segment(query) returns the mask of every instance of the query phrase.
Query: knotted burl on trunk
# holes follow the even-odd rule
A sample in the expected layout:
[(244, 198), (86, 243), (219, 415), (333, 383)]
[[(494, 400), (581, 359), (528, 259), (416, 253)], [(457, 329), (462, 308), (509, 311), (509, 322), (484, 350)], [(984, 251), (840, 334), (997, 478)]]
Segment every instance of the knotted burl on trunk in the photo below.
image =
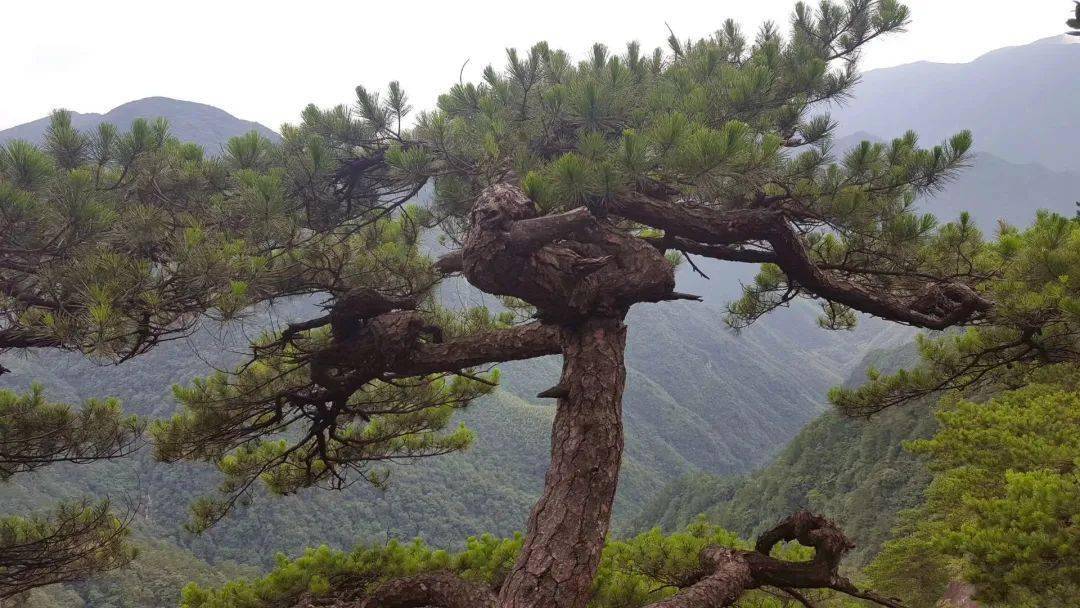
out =
[(599, 219), (583, 207), (559, 214), (539, 217), (533, 203), (520, 188), (505, 182), (487, 187), (480, 195), (471, 213), (471, 226), (464, 244), (462, 264), (464, 274), (470, 283), (488, 293), (517, 297), (535, 306), (541, 319), (550, 322), (567, 322), (593, 317), (621, 318), (632, 303), (671, 300), (675, 284), (674, 267), (655, 247), (618, 229), (608, 221)]

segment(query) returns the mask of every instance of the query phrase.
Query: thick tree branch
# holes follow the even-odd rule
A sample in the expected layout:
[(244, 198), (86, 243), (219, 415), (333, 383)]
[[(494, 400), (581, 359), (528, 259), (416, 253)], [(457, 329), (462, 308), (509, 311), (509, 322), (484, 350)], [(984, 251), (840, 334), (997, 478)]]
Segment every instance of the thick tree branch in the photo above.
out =
[[(507, 244), (513, 252), (522, 255), (531, 253), (550, 243), (564, 239), (587, 238), (589, 232), (595, 230), (598, 225), (597, 220), (587, 208), (580, 207), (564, 213), (517, 220), (509, 226)], [(445, 275), (461, 272), (464, 268), (463, 251), (457, 250), (440, 257), (435, 263), (435, 268)]]
[(509, 231), (509, 244), (518, 254), (527, 254), (557, 240), (587, 237), (589, 232), (596, 229), (598, 221), (586, 207), (579, 207), (567, 212), (514, 221)]
[[(992, 303), (967, 285), (953, 281), (927, 282), (920, 293), (907, 297), (874, 291), (823, 269), (814, 263), (805, 244), (780, 210), (771, 208), (723, 211), (688, 201), (672, 202), (635, 193), (620, 198), (612, 204), (613, 212), (624, 217), (665, 231), (665, 238), (651, 241), (657, 245), (724, 260), (778, 264), (794, 285), (817, 296), (879, 317), (928, 329), (944, 329), (967, 321), (991, 308)], [(741, 249), (730, 245), (764, 240), (772, 247), (772, 252)]]
[(435, 269), (445, 275), (448, 275), (461, 272), (463, 269), (463, 255), (461, 250), (455, 250), (440, 257), (434, 264)]
[(751, 566), (744, 556), (744, 552), (718, 547), (710, 547), (703, 551), (701, 557), (703, 574), (698, 581), (670, 598), (650, 605), (650, 608), (715, 608), (733, 605), (745, 592), (758, 586), (753, 579)]
[(430, 606), (441, 608), (496, 608), (495, 596), (490, 590), (467, 581), (450, 572), (433, 572), (390, 581), (377, 588), (373, 593), (358, 604), (356, 608), (422, 608)]
[(360, 370), (365, 377), (364, 382), (379, 376), (390, 377), (420, 376), (439, 373), (453, 373), (476, 366), (515, 360), (520, 360), (561, 353), (559, 327), (536, 322), (504, 329), (496, 329), (437, 343), (415, 341), (417, 335), (410, 333), (408, 324), (389, 324), (385, 334), (376, 337), (381, 355), (386, 355), (391, 341), (400, 342), (393, 348), (401, 350), (391, 356), (381, 356), (375, 362), (371, 348), (332, 348), (318, 353), (314, 360), (320, 365), (327, 365), (347, 370)]
[(663, 230), (670, 235), (710, 244), (730, 244), (763, 239), (767, 236), (770, 226), (782, 220), (782, 214), (778, 209), (766, 208), (723, 211), (692, 201), (671, 202), (639, 193), (630, 193), (610, 201), (608, 205), (612, 213), (633, 221)]
[[(756, 544), (754, 551), (743, 551), (717, 547), (708, 547), (701, 553), (701, 569), (692, 579), (694, 583), (669, 599), (652, 604), (650, 608), (717, 608), (732, 605), (747, 591), (765, 586), (776, 587), (792, 593), (794, 589), (831, 589), (891, 608), (903, 608), (897, 601), (859, 589), (839, 572), (840, 560), (854, 545), (835, 524), (826, 518), (803, 511), (790, 516), (762, 535)], [(815, 550), (814, 559), (804, 562), (793, 562), (778, 559), (768, 556), (775, 544), (790, 541), (796, 541)]]
[(814, 264), (799, 236), (786, 222), (779, 222), (771, 229), (767, 238), (777, 257), (777, 263), (788, 277), (799, 286), (821, 297), (879, 317), (928, 329), (941, 330), (966, 321), (992, 308), (992, 303), (967, 285), (955, 282), (927, 283), (921, 293), (905, 298), (875, 292), (823, 270)]
[(0, 330), (0, 351), (10, 349), (35, 348), (44, 348), (42, 347), (55, 348), (62, 347), (62, 343), (53, 337), (28, 332), (20, 328), (8, 328), (10, 329)]
[(536, 217), (536, 206), (518, 186), (504, 182), (486, 187), (480, 194), (470, 214), (471, 227), (463, 244), (463, 273), (471, 284), (488, 293), (519, 298), (536, 307), (541, 319), (572, 324), (593, 317), (621, 317), (635, 303), (669, 300), (675, 284), (673, 267), (656, 248), (607, 221), (598, 220), (582, 209), (552, 216)]
[(440, 344), (425, 343), (418, 345), (409, 358), (395, 369), (387, 370), (398, 375), (419, 375), (444, 372), (451, 372), (487, 364), (526, 359), (561, 353), (559, 327), (538, 322), (534, 322), (506, 329), (499, 329), (454, 339)]
[(661, 250), (676, 250), (686, 254), (693, 254), (720, 260), (727, 261), (762, 264), (767, 263), (775, 263), (779, 260), (776, 255), (770, 251), (755, 249), (750, 249), (729, 245), (713, 245), (700, 243), (685, 238), (665, 236), (661, 238), (651, 238), (645, 239)]

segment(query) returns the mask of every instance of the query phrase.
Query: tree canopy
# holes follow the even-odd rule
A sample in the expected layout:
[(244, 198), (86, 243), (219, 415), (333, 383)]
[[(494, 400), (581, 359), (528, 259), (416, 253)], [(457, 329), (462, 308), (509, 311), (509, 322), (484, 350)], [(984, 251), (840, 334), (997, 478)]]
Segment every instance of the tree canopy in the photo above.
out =
[(977, 599), (1008, 606), (1068, 606), (1078, 594), (1076, 583), (1080, 560), (1074, 523), (1078, 491), (1076, 429), (1080, 408), (1076, 394), (1076, 368), (1070, 365), (1044, 368), (1025, 388), (1004, 392), (983, 403), (957, 399), (948, 400), (937, 414), (943, 429), (931, 439), (911, 442), (911, 450), (928, 456), (935, 476), (927, 492), (927, 504), (909, 513), (897, 539), (889, 542), (869, 570), (878, 585), (909, 599), (915, 606), (932, 605), (952, 577), (973, 583)]
[[(177, 392), (186, 411), (154, 429), (162, 456), (217, 457), (233, 449), (247, 464), (230, 459), (228, 468), (251, 481), (271, 469), (296, 470), (284, 452), (322, 462), (303, 474), (307, 486), (333, 477), (346, 434), (330, 433), (321, 448), (315, 433), (302, 433), (314, 451), (299, 440), (264, 448), (263, 437), (295, 423), (310, 429), (329, 422), (368, 424), (369, 400), (407, 402), (400, 379), (415, 377), (430, 391), (431, 374), (456, 373), (474, 365), (559, 352), (557, 325), (600, 310), (616, 316), (635, 300), (679, 299), (664, 252), (767, 264), (744, 298), (732, 305), (728, 322), (738, 328), (799, 296), (822, 298), (824, 326), (849, 327), (852, 306), (918, 326), (940, 328), (983, 314), (989, 303), (967, 285), (962, 260), (976, 235), (966, 223), (939, 226), (932, 217), (914, 214), (914, 196), (942, 184), (965, 163), (971, 135), (962, 133), (941, 146), (922, 150), (911, 133), (887, 145), (865, 144), (835, 159), (828, 137), (833, 125), (826, 115), (810, 115), (816, 102), (844, 97), (856, 79), (855, 64), (862, 43), (901, 27), (908, 12), (896, 3), (858, 2), (847, 8), (829, 3), (821, 12), (798, 8), (790, 40), (768, 25), (750, 42), (731, 21), (708, 40), (671, 42), (672, 52), (643, 53), (635, 43), (618, 55), (599, 45), (580, 63), (542, 43), (525, 53), (509, 50), (506, 70), (486, 69), (483, 83), (456, 85), (439, 99), (438, 109), (419, 114), (411, 131), (402, 126), (411, 106), (400, 85), (393, 83), (383, 96), (358, 87), (356, 108), (305, 109), (302, 124), (284, 128), (280, 171), (315, 175), (302, 188), (300, 175), (280, 180), (271, 198), (293, 201), (309, 192), (325, 192), (356, 215), (318, 237), (336, 248), (333, 266), (319, 268), (322, 290), (337, 295), (325, 317), (303, 321), (258, 345), (251, 363)], [(475, 287), (505, 297), (514, 316), (442, 310), (434, 300), (441, 276), (461, 272)], [(401, 355), (348, 345), (348, 320), (365, 320), (364, 341), (402, 339)], [(464, 248), (434, 261), (416, 246), (423, 225), (434, 226), (446, 241)], [(481, 223), (506, 232), (497, 243), (469, 237)], [(468, 267), (469, 249), (492, 254), (484, 259), (503, 272)], [(458, 376), (460, 405), (485, 385)], [(432, 201), (422, 210), (405, 207), (414, 195), (430, 190)], [(642, 267), (642, 282), (627, 280), (631, 265)], [(617, 276), (604, 267), (609, 257), (619, 257)], [(318, 405), (325, 402), (329, 415), (304, 414)], [(540, 254), (554, 273), (529, 258)]]
[(995, 303), (992, 311), (965, 331), (919, 337), (921, 363), (914, 368), (886, 376), (872, 371), (870, 381), (854, 390), (837, 389), (830, 395), (835, 404), (847, 413), (866, 414), (939, 391), (959, 390), (971, 394), (988, 390), (1019, 387), (1028, 382), (1031, 375), (1046, 366), (1076, 360), (1080, 295), (1072, 277), (1080, 255), (1080, 233), (1076, 219), (1040, 211), (1031, 227), (1024, 230), (1003, 224), (995, 241), (980, 244), (981, 237), (974, 228), (964, 267), (970, 274), (983, 276), (981, 291)]

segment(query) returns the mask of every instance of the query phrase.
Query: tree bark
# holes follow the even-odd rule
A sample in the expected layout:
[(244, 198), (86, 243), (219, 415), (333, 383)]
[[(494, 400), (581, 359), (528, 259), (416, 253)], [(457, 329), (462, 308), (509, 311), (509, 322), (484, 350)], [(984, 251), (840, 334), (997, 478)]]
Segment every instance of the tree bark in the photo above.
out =
[(583, 608), (587, 604), (608, 529), (619, 473), (623, 443), (622, 414), (621, 407), (625, 378), (624, 358), (626, 329), (621, 319), (593, 318), (562, 330), (564, 362), (560, 385), (563, 396), (559, 397), (552, 433), (551, 464), (546, 476), (543, 495), (533, 509), (528, 522), (525, 544), (513, 570), (502, 587), (498, 605), (502, 608)]
[(704, 568), (711, 571), (696, 583), (668, 599), (649, 605), (649, 608), (717, 608), (733, 605), (747, 590), (757, 586), (754, 582), (750, 565), (740, 552), (720, 547), (710, 547), (704, 551), (701, 557)]
[(432, 572), (387, 582), (375, 590), (372, 595), (357, 604), (355, 608), (424, 608), (430, 606), (436, 606), (442, 608), (495, 608), (495, 596), (490, 590), (464, 580), (451, 572)]

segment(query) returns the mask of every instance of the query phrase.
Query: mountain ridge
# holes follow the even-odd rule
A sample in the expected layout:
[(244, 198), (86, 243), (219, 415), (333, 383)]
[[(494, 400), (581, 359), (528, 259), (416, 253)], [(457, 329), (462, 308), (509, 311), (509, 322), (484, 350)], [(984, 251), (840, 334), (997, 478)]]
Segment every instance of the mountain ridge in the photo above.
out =
[(976, 152), (989, 152), (1011, 162), (1036, 162), (1050, 169), (1080, 172), (1080, 155), (1075, 155), (1073, 139), (1061, 136), (1075, 123), (1075, 99), (1080, 98), (1080, 82), (1061, 76), (1071, 73), (1080, 62), (1080, 44), (1038, 42), (994, 50), (966, 63), (940, 63), (918, 62), (867, 71), (852, 93), (858, 102), (830, 108), (832, 117), (840, 126), (839, 136), (864, 131), (891, 138), (913, 128), (926, 142), (939, 142), (965, 127), (974, 132)]
[[(181, 141), (196, 143), (203, 147), (207, 154), (216, 155), (228, 139), (254, 130), (273, 141), (280, 141), (280, 135), (275, 131), (257, 122), (241, 119), (213, 105), (161, 96), (151, 96), (123, 103), (103, 113), (86, 113), (72, 112), (72, 125), (87, 132), (103, 122), (111, 122), (122, 130), (126, 130), (135, 118), (152, 119), (161, 116), (169, 118), (171, 133)], [(46, 116), (35, 120), (0, 130), (0, 145), (12, 140), (21, 139), (37, 144), (42, 142), (50, 118)]]

